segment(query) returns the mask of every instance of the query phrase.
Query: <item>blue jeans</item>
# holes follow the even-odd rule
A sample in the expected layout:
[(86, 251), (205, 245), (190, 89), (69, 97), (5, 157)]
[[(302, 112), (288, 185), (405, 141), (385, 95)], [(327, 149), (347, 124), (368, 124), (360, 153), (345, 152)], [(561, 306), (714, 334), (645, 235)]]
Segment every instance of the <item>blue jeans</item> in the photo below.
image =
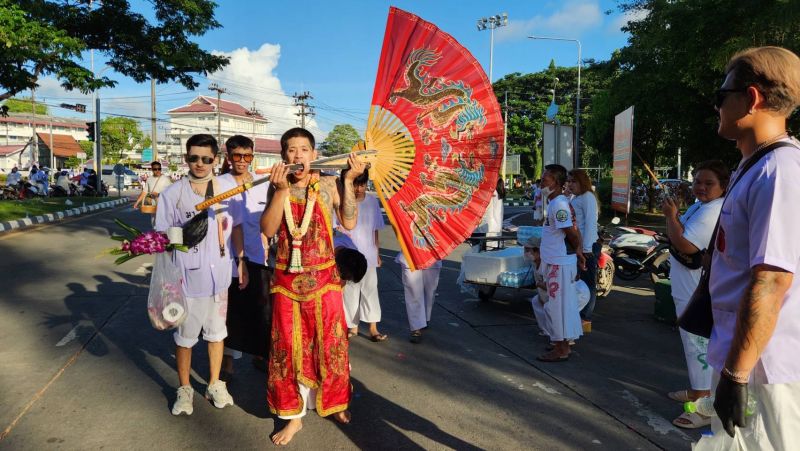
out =
[(593, 311), (595, 307), (597, 290), (596, 288), (598, 265), (598, 258), (602, 248), (601, 243), (594, 243), (592, 246), (592, 253), (584, 253), (586, 261), (586, 271), (578, 270), (580, 280), (584, 281), (589, 288), (590, 298), (588, 303), (580, 312), (581, 319), (585, 321), (591, 321)]

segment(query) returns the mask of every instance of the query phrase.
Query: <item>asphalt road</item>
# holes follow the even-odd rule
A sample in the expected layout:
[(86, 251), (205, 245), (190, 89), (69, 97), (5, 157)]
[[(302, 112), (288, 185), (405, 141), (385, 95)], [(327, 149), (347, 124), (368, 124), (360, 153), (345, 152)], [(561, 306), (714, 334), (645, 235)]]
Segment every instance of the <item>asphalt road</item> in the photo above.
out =
[[(352, 403), (353, 422), (345, 427), (310, 413), (290, 449), (684, 449), (700, 434), (676, 429), (668, 422), (680, 412), (680, 406), (665, 397), (667, 391), (685, 388), (688, 384), (677, 330), (652, 320), (653, 296), (644, 279), (636, 284), (618, 287), (597, 306), (593, 332), (579, 341), (569, 362), (544, 364), (535, 360), (545, 344), (533, 320), (526, 290), (499, 290), (495, 300), (483, 303), (460, 293), (455, 283), (463, 245), (444, 264), (431, 326), (421, 344), (409, 344), (399, 267), (392, 261), (398, 247), (388, 227), (382, 235), (384, 266), (378, 270), (383, 314), (381, 330), (391, 337), (384, 343), (372, 343), (362, 335), (351, 341), (352, 378), (355, 390)], [(170, 413), (177, 383), (171, 335), (152, 330), (145, 314), (150, 258), (138, 258), (117, 267), (101, 251), (114, 245), (107, 237), (114, 228), (114, 216), (146, 228), (150, 219), (127, 207), (0, 236), (0, 254), (5, 262), (0, 277), (0, 359), (1, 449), (260, 449), (272, 447), (268, 437), (276, 429), (265, 403), (265, 375), (254, 369), (247, 358), (237, 362), (237, 377), (229, 387), (237, 405), (220, 411), (202, 399), (208, 370), (203, 345), (194, 352), (195, 413), (190, 417), (173, 417)]]

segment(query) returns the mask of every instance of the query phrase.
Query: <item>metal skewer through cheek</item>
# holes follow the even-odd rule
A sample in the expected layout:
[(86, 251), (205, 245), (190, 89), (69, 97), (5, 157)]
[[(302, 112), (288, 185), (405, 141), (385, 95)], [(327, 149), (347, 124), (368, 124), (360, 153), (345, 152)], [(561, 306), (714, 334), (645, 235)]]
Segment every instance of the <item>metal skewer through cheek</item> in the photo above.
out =
[[(221, 193), (194, 206), (197, 211), (202, 211), (217, 203), (232, 197), (263, 183), (269, 181), (269, 174), (264, 177), (245, 183), (235, 188)], [(346, 169), (350, 165), (346, 163), (326, 163), (344, 159), (349, 155), (337, 155), (335, 156), (318, 159), (310, 163), (309, 170), (340, 169)], [(303, 164), (293, 164), (288, 166), (289, 170), (292, 172), (305, 168)], [(358, 155), (368, 155), (377, 153), (373, 150), (363, 150), (355, 152)]]

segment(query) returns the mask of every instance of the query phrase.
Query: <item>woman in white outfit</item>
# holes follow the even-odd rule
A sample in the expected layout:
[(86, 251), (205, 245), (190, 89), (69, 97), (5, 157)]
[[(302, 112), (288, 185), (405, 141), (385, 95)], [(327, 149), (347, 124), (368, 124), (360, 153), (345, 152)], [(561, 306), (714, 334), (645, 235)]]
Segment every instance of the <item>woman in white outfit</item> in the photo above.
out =
[(401, 251), (396, 258), (396, 262), (402, 267), (402, 280), (404, 287), (405, 302), (410, 330), (410, 342), (415, 343), (420, 343), (422, 339), (422, 330), (426, 329), (431, 318), (431, 314), (439, 279), (439, 274), (442, 266), (441, 261), (436, 261), (431, 267), (414, 271), (410, 270), (404, 255)]
[[(683, 313), (701, 277), (700, 260), (709, 243), (722, 206), (724, 192), (730, 179), (730, 174), (725, 164), (717, 160), (700, 163), (694, 173), (693, 192), (698, 201), (679, 217), (677, 200), (667, 196), (662, 207), (666, 219), (667, 233), (671, 243), (670, 274), (672, 293), (677, 316)], [(706, 360), (708, 340), (680, 329), (680, 333), (686, 360), (691, 388), (669, 393), (670, 398), (679, 402), (693, 401), (699, 398), (710, 396), (713, 371)], [(696, 413), (683, 413), (672, 422), (677, 426), (684, 428), (699, 428), (710, 424), (710, 418)]]

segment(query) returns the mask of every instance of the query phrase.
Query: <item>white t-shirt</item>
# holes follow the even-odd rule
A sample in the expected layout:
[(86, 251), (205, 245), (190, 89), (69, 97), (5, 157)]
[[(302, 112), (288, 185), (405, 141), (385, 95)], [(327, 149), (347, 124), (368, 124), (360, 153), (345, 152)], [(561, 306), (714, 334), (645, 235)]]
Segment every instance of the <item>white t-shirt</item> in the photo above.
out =
[(172, 184), (171, 179), (167, 176), (162, 175), (157, 177), (152, 176), (148, 177), (145, 185), (146, 187), (146, 193), (160, 193), (164, 191), (168, 186)]
[(800, 382), (800, 361), (795, 354), (800, 347), (800, 247), (798, 228), (800, 221), (800, 149), (787, 145), (766, 155), (749, 170), (729, 193), (721, 209), (720, 224), (710, 275), (710, 289), (714, 322), (708, 349), (708, 362), (716, 369), (722, 369), (732, 342), (738, 309), (751, 278), (751, 268), (763, 264), (777, 267), (794, 274), (792, 285), (785, 294), (775, 328), (770, 340), (760, 356), (760, 362), (769, 384), (782, 384)]
[[(680, 218), (680, 223), (684, 225), (684, 232), (681, 236), (700, 250), (707, 249), (722, 206), (723, 197), (706, 203), (697, 202), (691, 206), (687, 210)], [(690, 299), (700, 280), (701, 274), (701, 269), (692, 270), (683, 265), (671, 255), (670, 260), (670, 273), (672, 297), (686, 301)]]
[(570, 205), (574, 208), (575, 219), (583, 241), (583, 253), (591, 253), (593, 244), (598, 240), (597, 224), (598, 215), (597, 201), (593, 192), (588, 191), (580, 195), (574, 196), (570, 201)]
[(21, 179), (21, 175), (19, 171), (15, 172), (13, 172), (8, 175), (6, 183), (8, 186), (17, 185), (18, 185)]
[(573, 264), (577, 263), (577, 258), (575, 254), (567, 254), (567, 249), (565, 241), (566, 236), (565, 229), (573, 226), (573, 221), (574, 213), (566, 196), (562, 194), (549, 201), (542, 231), (541, 250), (541, 258), (544, 263), (554, 265), (560, 265)]
[(365, 199), (358, 203), (358, 216), (355, 228), (351, 230), (345, 230), (342, 232), (350, 237), (355, 245), (358, 251), (364, 255), (367, 261), (368, 267), (377, 267), (378, 263), (378, 248), (375, 242), (375, 232), (383, 228), (385, 224), (383, 218), (380, 208), (380, 203), (376, 196), (370, 193), (366, 193)]
[[(267, 258), (266, 239), (262, 237), (260, 225), (260, 221), (262, 214), (266, 207), (267, 194), (269, 187), (269, 181), (255, 186), (248, 190), (230, 199), (230, 203), (235, 204), (240, 204), (240, 209), (243, 215), (242, 222), (242, 230), (244, 238), (245, 255), (249, 261), (264, 266), (268, 265)], [(222, 175), (218, 179), (223, 179), (236, 186), (238, 186), (236, 179), (229, 173)], [(257, 175), (251, 172), (252, 179), (258, 179)]]

